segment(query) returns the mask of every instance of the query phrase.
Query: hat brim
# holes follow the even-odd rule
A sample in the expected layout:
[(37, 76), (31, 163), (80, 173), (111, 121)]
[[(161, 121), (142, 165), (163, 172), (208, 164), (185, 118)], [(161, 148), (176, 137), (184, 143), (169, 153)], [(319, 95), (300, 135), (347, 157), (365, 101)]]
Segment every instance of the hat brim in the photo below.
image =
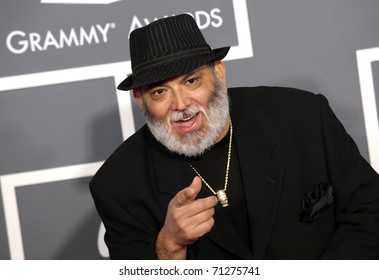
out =
[(190, 55), (172, 60), (171, 59), (166, 61), (160, 65), (147, 70), (138, 75), (133, 74), (129, 76), (118, 85), (117, 89), (126, 91), (132, 89), (137, 88), (154, 83), (166, 80), (189, 72), (203, 65), (210, 63), (214, 61), (222, 60), (227, 54), (230, 48), (229, 45), (228, 47), (218, 48), (205, 55), (200, 56), (198, 55)]

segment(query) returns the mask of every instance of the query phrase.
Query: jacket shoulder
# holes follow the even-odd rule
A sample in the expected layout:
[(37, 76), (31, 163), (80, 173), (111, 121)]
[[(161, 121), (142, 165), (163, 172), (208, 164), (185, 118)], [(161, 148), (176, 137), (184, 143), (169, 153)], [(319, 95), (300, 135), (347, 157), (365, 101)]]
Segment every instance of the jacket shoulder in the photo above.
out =
[(299, 89), (282, 87), (266, 87), (263, 86), (259, 87), (251, 87), (229, 88), (229, 94), (232, 106), (232, 110), (236, 108), (239, 110), (245, 109), (259, 115), (260, 114), (269, 115), (273, 117), (277, 116), (281, 119), (287, 117), (294, 117), (315, 115), (319, 115), (320, 111), (320, 104), (328, 105), (326, 98), (322, 95)]
[(318, 94), (315, 94), (311, 92), (295, 88), (283, 87), (278, 87), (260, 86), (258, 87), (238, 87), (229, 89), (229, 93), (232, 99), (239, 99), (244, 101), (251, 100), (258, 102), (267, 103), (278, 106), (283, 105), (287, 105), (287, 103), (295, 104), (301, 102), (305, 103), (314, 102), (317, 98)]
[(124, 177), (126, 173), (127, 174), (133, 174), (136, 172), (130, 172), (130, 170), (134, 170), (144, 165), (144, 161), (148, 153), (146, 142), (148, 137), (148, 129), (146, 125), (145, 125), (135, 133), (128, 138), (108, 157), (100, 168), (96, 173), (92, 179), (90, 185), (97, 185), (109, 184), (109, 180), (117, 180)]

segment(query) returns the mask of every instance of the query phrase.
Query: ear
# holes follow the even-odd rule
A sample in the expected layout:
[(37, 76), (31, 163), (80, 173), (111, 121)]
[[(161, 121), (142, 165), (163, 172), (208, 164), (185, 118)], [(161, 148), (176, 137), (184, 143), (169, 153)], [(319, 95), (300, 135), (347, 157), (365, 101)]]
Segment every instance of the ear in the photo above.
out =
[(222, 82), (225, 88), (227, 88), (226, 73), (225, 64), (220, 60), (215, 62), (215, 72), (220, 81)]
[(139, 106), (142, 111), (143, 111), (144, 105), (143, 107), (142, 93), (140, 89), (133, 89), (133, 96), (135, 100)]

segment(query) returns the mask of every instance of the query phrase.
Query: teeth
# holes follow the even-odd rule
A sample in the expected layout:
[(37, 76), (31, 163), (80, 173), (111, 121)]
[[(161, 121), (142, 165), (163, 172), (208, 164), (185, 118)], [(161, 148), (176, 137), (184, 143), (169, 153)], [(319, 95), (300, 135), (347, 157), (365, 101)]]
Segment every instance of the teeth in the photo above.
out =
[(184, 122), (188, 121), (194, 117), (195, 116), (191, 116), (189, 117), (188, 117), (184, 119), (180, 120), (183, 122)]
[(172, 121), (177, 122), (185, 122), (189, 121), (198, 115), (198, 111), (197, 113), (195, 113), (191, 115), (187, 116), (189, 115), (187, 113), (186, 116), (180, 116), (180, 117), (184, 117), (182, 118), (178, 118), (179, 116), (175, 116), (172, 119)]

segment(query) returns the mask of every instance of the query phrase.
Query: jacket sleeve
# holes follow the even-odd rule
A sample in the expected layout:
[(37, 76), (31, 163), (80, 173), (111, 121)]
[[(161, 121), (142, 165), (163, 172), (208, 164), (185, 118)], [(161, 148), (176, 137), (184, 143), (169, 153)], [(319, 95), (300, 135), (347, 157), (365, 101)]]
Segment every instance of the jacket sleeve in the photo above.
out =
[(379, 259), (379, 176), (368, 163), (360, 154), (356, 145), (352, 139), (347, 133), (330, 108), (325, 97), (319, 95), (322, 113), (323, 136), (326, 153), (330, 182), (334, 189), (336, 230), (322, 258), (325, 259)]
[(150, 225), (155, 223), (147, 221), (142, 216), (138, 218), (137, 211), (129, 211), (130, 207), (121, 204), (120, 200), (107, 193), (91, 181), (90, 186), (91, 193), (95, 203), (98, 212), (104, 224), (106, 231), (104, 238), (106, 244), (108, 248), (111, 259), (155, 259), (155, 250), (156, 230), (152, 229)]

